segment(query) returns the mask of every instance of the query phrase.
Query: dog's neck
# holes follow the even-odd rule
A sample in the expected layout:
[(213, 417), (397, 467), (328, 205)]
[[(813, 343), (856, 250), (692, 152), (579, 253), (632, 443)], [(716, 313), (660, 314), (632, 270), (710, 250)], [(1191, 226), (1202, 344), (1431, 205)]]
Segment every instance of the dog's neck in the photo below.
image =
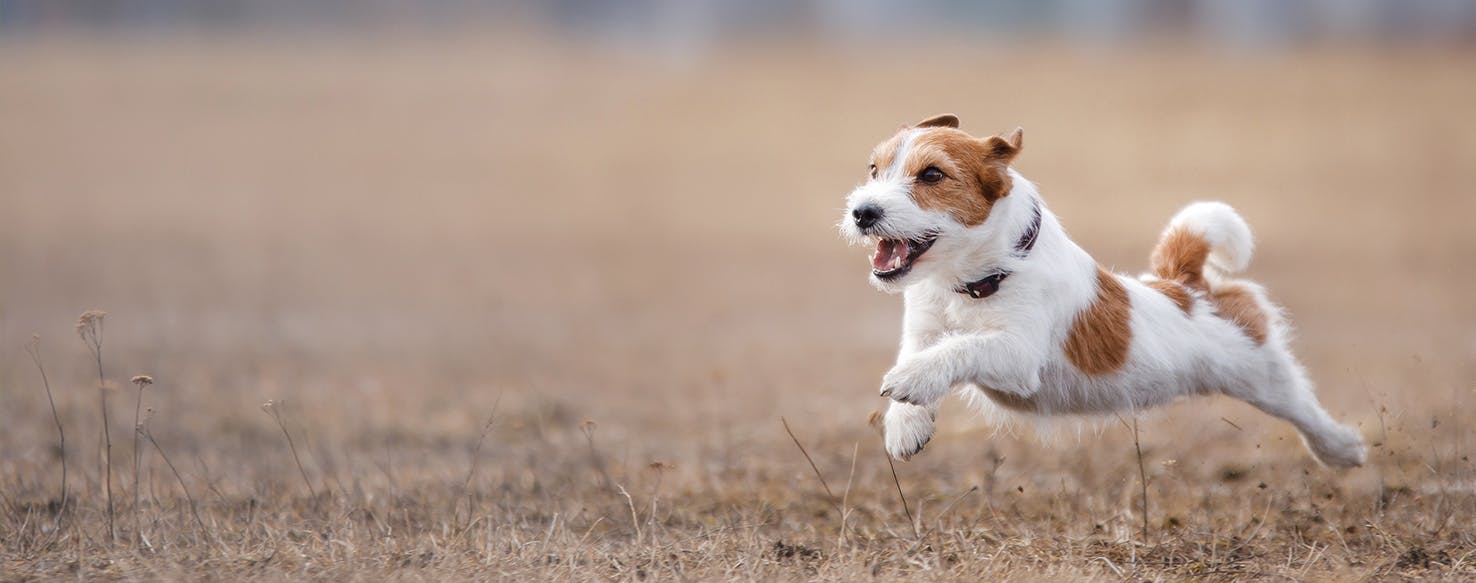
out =
[(996, 237), (996, 241), (1010, 241), (1009, 247), (1002, 250), (1003, 260), (990, 261), (986, 259), (981, 266), (966, 266), (966, 278), (954, 286), (954, 291), (974, 299), (984, 299), (996, 293), (1014, 270), (1009, 264), (1026, 259), (1034, 248), (1041, 234), (1044, 211), (1041, 200), (1031, 184), (1022, 177), (1012, 172), (1016, 186), (1006, 199), (1012, 207), (1007, 215), (999, 217), (1005, 219), (1005, 225)]

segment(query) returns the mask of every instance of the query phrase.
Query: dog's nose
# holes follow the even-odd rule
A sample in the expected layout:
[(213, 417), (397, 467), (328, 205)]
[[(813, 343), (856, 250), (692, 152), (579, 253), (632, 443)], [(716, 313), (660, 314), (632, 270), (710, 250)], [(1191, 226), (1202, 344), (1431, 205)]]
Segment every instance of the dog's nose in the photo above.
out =
[(884, 215), (883, 211), (880, 207), (873, 204), (865, 204), (853, 210), (852, 215), (858, 228), (863, 229), (869, 228), (880, 220)]

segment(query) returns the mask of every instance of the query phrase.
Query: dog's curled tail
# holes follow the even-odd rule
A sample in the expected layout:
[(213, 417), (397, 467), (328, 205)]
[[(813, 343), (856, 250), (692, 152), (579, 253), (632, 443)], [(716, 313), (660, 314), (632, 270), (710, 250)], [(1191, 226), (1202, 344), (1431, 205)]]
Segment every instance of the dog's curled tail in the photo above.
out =
[(1154, 274), (1161, 279), (1179, 281), (1189, 286), (1204, 289), (1209, 288), (1204, 272), (1206, 266), (1215, 269), (1222, 275), (1231, 275), (1244, 270), (1249, 264), (1253, 249), (1253, 239), (1249, 226), (1231, 206), (1219, 202), (1195, 202), (1184, 208), (1172, 218), (1151, 255), (1151, 264)]

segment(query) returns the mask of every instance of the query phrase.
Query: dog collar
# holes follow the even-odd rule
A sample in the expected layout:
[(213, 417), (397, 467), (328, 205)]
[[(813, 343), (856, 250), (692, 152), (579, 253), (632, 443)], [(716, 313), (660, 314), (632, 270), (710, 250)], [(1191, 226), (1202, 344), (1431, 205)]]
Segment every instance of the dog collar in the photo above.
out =
[[(999, 269), (981, 279), (963, 283), (954, 291), (978, 299), (986, 298), (998, 292), (1003, 281), (1011, 275), (1011, 271)], [(1014, 248), (1014, 256), (1021, 258), (1027, 256), (1034, 246), (1038, 237), (1042, 217), (1038, 202), (1033, 207), (1033, 217), (1030, 225), (1017, 242)]]

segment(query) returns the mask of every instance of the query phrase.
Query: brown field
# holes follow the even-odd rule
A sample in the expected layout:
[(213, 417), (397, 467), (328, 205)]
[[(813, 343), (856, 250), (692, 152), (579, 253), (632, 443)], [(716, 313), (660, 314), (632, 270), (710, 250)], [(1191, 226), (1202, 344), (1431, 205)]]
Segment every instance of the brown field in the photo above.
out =
[[(15, 40), (0, 45), (0, 580), (57, 579), (886, 579), (1471, 579), (1476, 576), (1476, 479), (1470, 418), (1476, 411), (1476, 111), (1476, 52), (1443, 49), (1331, 50), (1234, 58), (1172, 47), (1101, 54), (1015, 46), (847, 53), (799, 44), (723, 48), (689, 62), (491, 33), (448, 40)], [(1359, 425), (1373, 446), (1369, 465), (1346, 473), (1316, 466), (1290, 427), (1227, 399), (1191, 401), (1138, 416), (1148, 504), (1145, 541), (1139, 459), (1130, 428), (1114, 419), (1067, 427), (1044, 439), (1028, 426), (998, 432), (952, 401), (926, 454), (891, 471), (867, 418), (895, 347), (901, 305), (865, 284), (865, 251), (846, 248), (833, 230), (845, 192), (863, 177), (866, 152), (901, 123), (952, 110), (976, 133), (1026, 128), (1026, 149), (1019, 161), (1081, 244), (1117, 270), (1140, 271), (1159, 228), (1182, 203), (1219, 198), (1240, 208), (1262, 244), (1251, 270), (1294, 315), (1299, 349), (1334, 416)], [(109, 535), (96, 364), (72, 327), (87, 309), (107, 310), (101, 346), (111, 430), (116, 541)], [(23, 347), (35, 331), (65, 432), (69, 503), (61, 505), (62, 459), (42, 380)], [(153, 375), (142, 402), (157, 449), (145, 439), (134, 479), (136, 374)], [(263, 402), (275, 399), (303, 467)], [(827, 482), (824, 486), (784, 430), (782, 416)]]

